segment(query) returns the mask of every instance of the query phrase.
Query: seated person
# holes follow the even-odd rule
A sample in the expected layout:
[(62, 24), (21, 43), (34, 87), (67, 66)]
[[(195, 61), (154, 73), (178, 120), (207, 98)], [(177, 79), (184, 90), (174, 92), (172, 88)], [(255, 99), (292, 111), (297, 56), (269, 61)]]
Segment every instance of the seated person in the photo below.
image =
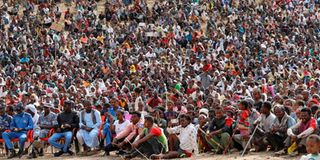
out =
[[(239, 106), (240, 111), (237, 118), (238, 120), (237, 127), (236, 125), (236, 130), (239, 130), (239, 133), (236, 133), (234, 136), (234, 141), (241, 145), (243, 149), (244, 149), (248, 142), (250, 135), (250, 118), (249, 114), (250, 104), (248, 101), (241, 101), (238, 106)], [(250, 151), (251, 146), (252, 145), (248, 144), (246, 151), (241, 151), (246, 153), (249, 149)]]
[(319, 149), (320, 147), (320, 137), (318, 135), (314, 134), (312, 135), (310, 135), (307, 139), (307, 143), (306, 148), (307, 146), (307, 152), (310, 154), (302, 156), (300, 160), (316, 160), (320, 159)]
[[(114, 134), (118, 135), (123, 131), (130, 125), (130, 121), (129, 120), (125, 120), (124, 113), (124, 111), (122, 110), (118, 110), (116, 114), (117, 118), (117, 119), (113, 124), (107, 123), (104, 125), (103, 134), (106, 138), (106, 144), (107, 144), (105, 148), (106, 152), (105, 155), (109, 155), (109, 153), (111, 150), (115, 150), (118, 148), (113, 148), (116, 146), (113, 146), (111, 142), (112, 138), (112, 133), (116, 133)], [(112, 117), (111, 115), (110, 117)]]
[(164, 154), (152, 155), (151, 158), (154, 159), (162, 159), (179, 158), (190, 157), (194, 154), (198, 154), (197, 134), (197, 130), (193, 124), (191, 122), (191, 117), (187, 115), (183, 114), (181, 115), (180, 116), (179, 121), (180, 125), (172, 128), (168, 128), (167, 130), (170, 135), (171, 133), (171, 136), (175, 136), (178, 134), (176, 141), (173, 142), (173, 144), (169, 144), (174, 146), (172, 151), (167, 152), (169, 153)]
[(277, 117), (272, 125), (271, 132), (267, 134), (267, 139), (270, 144), (272, 148), (276, 152), (284, 148), (284, 142), (287, 137), (286, 130), (295, 124), (295, 120), (285, 112), (285, 108), (282, 106), (277, 106), (275, 107), (274, 108), (274, 112), (276, 116)]
[(146, 115), (144, 125), (145, 127), (142, 134), (139, 135), (139, 139), (132, 144), (133, 149), (134, 148), (132, 153), (126, 156), (126, 158), (133, 158), (139, 155), (140, 154), (142, 154), (142, 156), (146, 156), (145, 158), (149, 157), (153, 154), (157, 154), (164, 153), (168, 151), (167, 139), (163, 132), (161, 128), (154, 125), (154, 121), (153, 117), (147, 116)]
[(256, 127), (258, 127), (255, 134), (254, 135), (252, 140), (255, 148), (255, 151), (260, 152), (258, 151), (263, 151), (267, 150), (267, 145), (268, 147), (269, 143), (267, 140), (268, 133), (271, 131), (273, 125), (276, 118), (276, 116), (272, 113), (271, 112), (272, 104), (269, 102), (263, 102), (260, 110), (261, 114), (261, 116), (256, 120), (255, 124), (259, 126)]
[[(8, 149), (10, 153), (9, 154), (8, 159), (15, 158), (13, 157), (20, 156), (24, 153), (23, 152), (24, 146), (27, 139), (27, 133), (28, 131), (33, 129), (33, 123), (31, 115), (23, 111), (23, 104), (19, 102), (15, 108), (16, 112), (16, 115), (14, 115), (10, 125), (10, 128), (11, 132), (4, 132), (2, 133), (2, 137), (4, 141), (6, 146)], [(19, 138), (19, 150), (18, 155), (16, 153), (10, 140), (15, 138)]]
[[(68, 154), (73, 155), (73, 153), (70, 149), (70, 144), (72, 140), (73, 134), (73, 129), (78, 128), (79, 122), (79, 118), (76, 112), (75, 112), (70, 109), (74, 106), (74, 102), (67, 99), (64, 103), (64, 111), (58, 115), (57, 119), (58, 125), (54, 127), (56, 128), (56, 133), (55, 133), (50, 137), (48, 141), (50, 145), (54, 146), (56, 148), (60, 149), (60, 151), (53, 154), (56, 157), (60, 156), (65, 153), (70, 153)], [(66, 141), (62, 144), (56, 142), (62, 138)]]
[(215, 110), (215, 117), (211, 122), (209, 126), (209, 130), (210, 132), (208, 136), (206, 138), (208, 143), (215, 149), (218, 154), (222, 154), (222, 153), (227, 147), (230, 148), (229, 146), (231, 128), (232, 126), (232, 120), (230, 124), (229, 119), (224, 113), (224, 110), (218, 106)]
[(79, 122), (80, 129), (77, 133), (76, 136), (81, 146), (82, 145), (84, 148), (84, 150), (85, 154), (88, 150), (88, 146), (89, 147), (92, 149), (99, 146), (98, 132), (99, 134), (99, 128), (102, 122), (101, 119), (100, 112), (94, 109), (92, 109), (92, 105), (90, 101), (86, 100), (83, 102), (85, 108), (84, 110), (80, 112), (80, 124)]
[(291, 154), (304, 153), (306, 152), (306, 141), (307, 137), (315, 132), (317, 128), (315, 119), (311, 117), (311, 110), (307, 108), (302, 108), (301, 111), (300, 115), (301, 121), (300, 121), (288, 129), (287, 132), (288, 137), (287, 138), (285, 141), (285, 149), (281, 150), (282, 151), (277, 152), (278, 155), (287, 153), (286, 152), (288, 147), (289, 148), (293, 143), (296, 143), (298, 147), (296, 151)]
[(53, 105), (49, 103), (45, 103), (44, 105), (43, 103), (43, 111), (40, 115), (39, 118), (38, 123), (34, 130), (34, 136), (33, 134), (34, 139), (33, 148), (31, 153), (28, 158), (35, 158), (37, 157), (36, 153), (40, 154), (39, 155), (39, 156), (43, 156), (44, 155), (43, 148), (44, 144), (43, 141), (40, 141), (39, 138), (45, 138), (47, 137), (50, 130), (51, 129), (58, 124), (57, 121), (57, 115), (50, 110), (52, 107), (53, 109)]
[(2, 133), (5, 131), (10, 129), (10, 124), (12, 120), (12, 117), (5, 112), (5, 109), (6, 107), (4, 103), (1, 103), (0, 106), (0, 138), (2, 138)]
[(134, 141), (135, 137), (139, 135), (139, 133), (142, 133), (144, 127), (143, 126), (143, 120), (141, 117), (141, 113), (139, 112), (132, 112), (131, 115), (132, 115), (131, 119), (131, 123), (122, 131), (118, 134), (116, 136), (112, 141), (112, 145), (107, 145), (105, 149), (106, 153), (110, 152), (111, 151), (127, 148), (127, 145), (130, 141), (130, 143)]
[(200, 113), (199, 118), (198, 117), (199, 124), (196, 126), (198, 130), (197, 138), (198, 140), (199, 152), (206, 152), (211, 151), (211, 147), (209, 143), (207, 142), (206, 137), (206, 132), (209, 126), (208, 119), (206, 114)]

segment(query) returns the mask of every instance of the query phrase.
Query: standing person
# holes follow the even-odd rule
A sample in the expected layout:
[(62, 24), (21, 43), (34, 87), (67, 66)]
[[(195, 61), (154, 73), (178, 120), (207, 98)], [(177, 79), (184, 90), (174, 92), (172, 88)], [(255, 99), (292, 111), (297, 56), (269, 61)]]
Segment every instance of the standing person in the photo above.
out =
[[(50, 130), (51, 129), (52, 129), (58, 124), (57, 121), (57, 114), (56, 114), (49, 109), (53, 109), (53, 105), (49, 103), (44, 103), (43, 106), (44, 109), (42, 113), (40, 114), (38, 123), (34, 130), (34, 136), (33, 134), (34, 140), (33, 147), (32, 151), (28, 157), (28, 158), (32, 159), (33, 158), (37, 158), (36, 152), (37, 153), (38, 151), (39, 156), (43, 156), (44, 154), (43, 147), (44, 145), (42, 141), (39, 141), (39, 138), (45, 138), (47, 137)], [(39, 148), (35, 146), (40, 146)]]
[(153, 117), (147, 116), (146, 118), (145, 116), (144, 128), (145, 126), (143, 133), (139, 135), (139, 139), (132, 144), (132, 147), (138, 149), (133, 151), (131, 154), (127, 155), (126, 158), (133, 158), (137, 156), (142, 153), (148, 157), (149, 157), (153, 154), (157, 154), (164, 153), (168, 151), (167, 139), (163, 132), (161, 128), (154, 125), (154, 121)]
[(276, 116), (277, 117), (272, 125), (271, 132), (268, 133), (267, 138), (268, 141), (271, 145), (275, 152), (276, 152), (284, 148), (284, 142), (287, 137), (286, 130), (287, 132), (287, 129), (294, 125), (296, 123), (294, 119), (288, 115), (285, 111), (285, 108), (282, 106), (278, 106), (274, 107), (274, 112)]
[[(74, 106), (74, 102), (67, 99), (64, 103), (64, 111), (58, 115), (57, 119), (58, 125), (55, 133), (50, 137), (48, 141), (49, 143), (50, 144), (56, 148), (60, 149), (60, 151), (53, 154), (56, 157), (60, 156), (65, 153), (70, 153), (68, 154), (73, 155), (73, 152), (69, 150), (70, 148), (70, 144), (72, 140), (73, 134), (73, 129), (78, 128), (79, 124), (79, 118), (76, 112), (75, 112), (70, 109)], [(66, 139), (64, 144), (62, 144), (56, 142), (62, 138)]]
[[(23, 154), (24, 145), (27, 139), (27, 133), (28, 131), (33, 129), (33, 123), (31, 115), (25, 112), (24, 112), (22, 103), (18, 103), (15, 108), (15, 109), (17, 113), (18, 114), (14, 115), (12, 121), (10, 125), (10, 132), (3, 132), (2, 134), (2, 138), (4, 139), (6, 146), (8, 149), (10, 153), (9, 154), (8, 159), (10, 159), (20, 155)], [(10, 140), (14, 138), (19, 138), (19, 151), (17, 155)]]
[(135, 88), (134, 90), (134, 94), (136, 98), (134, 104), (134, 108), (133, 109), (134, 111), (138, 111), (139, 105), (140, 102), (144, 103), (143, 102), (141, 95), (142, 89), (140, 88)]
[(81, 111), (80, 114), (80, 124), (79, 122), (80, 129), (77, 133), (77, 135), (76, 135), (79, 142), (84, 148), (84, 149), (85, 154), (88, 150), (88, 146), (89, 147), (92, 149), (98, 146), (99, 144), (98, 136), (99, 130), (99, 128), (102, 122), (101, 119), (100, 112), (94, 109), (92, 109), (92, 105), (90, 101), (86, 100), (83, 102), (85, 110)]
[(172, 144), (169, 145), (174, 145), (173, 150), (165, 154), (152, 155), (151, 158), (154, 159), (164, 159), (177, 158), (190, 157), (199, 153), (198, 151), (197, 136), (197, 130), (193, 124), (191, 122), (191, 117), (187, 115), (183, 114), (181, 114), (179, 119), (180, 125), (172, 128), (168, 128), (167, 131), (170, 134), (178, 135), (178, 139)]

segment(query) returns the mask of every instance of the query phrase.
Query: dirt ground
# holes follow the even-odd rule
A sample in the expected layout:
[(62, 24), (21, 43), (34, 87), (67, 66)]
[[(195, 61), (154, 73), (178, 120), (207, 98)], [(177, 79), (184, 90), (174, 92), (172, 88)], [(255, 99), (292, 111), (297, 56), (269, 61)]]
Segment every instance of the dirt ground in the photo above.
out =
[[(274, 156), (272, 152), (264, 152), (254, 153), (252, 152), (242, 157), (239, 154), (239, 152), (235, 152), (235, 153), (227, 155), (223, 155), (205, 154), (201, 154), (196, 157), (182, 159), (185, 160), (285, 160), (283, 159), (290, 160), (296, 160), (300, 159), (300, 155), (299, 157), (294, 157), (284, 156), (278, 157)], [(103, 156), (103, 152), (99, 152), (95, 154), (90, 156), (73, 155), (75, 156), (62, 155), (59, 159), (68, 160), (98, 160), (102, 159), (113, 160), (124, 160), (124, 158), (114, 155), (107, 156)], [(37, 158), (37, 159), (42, 160), (56, 160), (59, 158), (53, 157), (53, 155), (49, 153), (46, 153), (45, 156)], [(12, 159), (15, 160), (27, 159), (27, 156), (23, 156), (21, 159), (18, 158)], [(4, 155), (0, 156), (0, 160), (2, 159), (6, 159)], [(135, 158), (135, 160), (144, 159), (142, 158)]]

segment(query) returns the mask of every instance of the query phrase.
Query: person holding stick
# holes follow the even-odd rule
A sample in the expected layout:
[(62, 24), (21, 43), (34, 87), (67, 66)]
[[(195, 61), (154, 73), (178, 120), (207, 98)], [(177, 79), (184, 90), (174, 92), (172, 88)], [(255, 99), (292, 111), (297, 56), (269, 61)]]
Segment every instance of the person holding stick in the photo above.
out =
[[(219, 107), (218, 106), (215, 110), (215, 117), (211, 122), (209, 126), (209, 130), (210, 132), (206, 137), (207, 140), (210, 145), (214, 148), (216, 153), (218, 154), (222, 154), (224, 149), (228, 146), (228, 142), (230, 138), (230, 134), (232, 125), (232, 118), (230, 122), (230, 117), (227, 117), (225, 114), (223, 109)], [(218, 143), (212, 143), (212, 139), (213, 140)], [(232, 146), (232, 145), (233, 144), (229, 145)], [(233, 147), (228, 147), (231, 148)]]
[(271, 103), (267, 101), (268, 102), (263, 102), (261, 109), (261, 116), (257, 119), (255, 123), (256, 125), (259, 123), (258, 127), (257, 132), (253, 137), (253, 142), (255, 149), (255, 151), (259, 152), (260, 151), (264, 151), (266, 150), (269, 143), (267, 140), (267, 136), (269, 132), (270, 133), (272, 129), (272, 126), (276, 118), (276, 116), (272, 113), (271, 112), (272, 105)]

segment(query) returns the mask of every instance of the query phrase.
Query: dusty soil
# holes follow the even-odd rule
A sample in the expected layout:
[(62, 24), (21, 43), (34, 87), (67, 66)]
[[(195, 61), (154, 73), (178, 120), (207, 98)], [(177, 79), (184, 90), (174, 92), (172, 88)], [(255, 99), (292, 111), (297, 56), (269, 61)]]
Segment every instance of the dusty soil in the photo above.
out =
[[(264, 152), (254, 153), (252, 152), (242, 157), (239, 154), (239, 152), (235, 152), (235, 153), (227, 155), (223, 155), (205, 154), (201, 154), (196, 157), (189, 158), (183, 159), (186, 160), (285, 160), (283, 159), (290, 160), (296, 160), (300, 158), (301, 157), (294, 157), (284, 156), (278, 157), (274, 156), (272, 152)], [(101, 159), (116, 160), (123, 160), (123, 158), (112, 154), (112, 152), (110, 156), (103, 156), (103, 152), (99, 152), (95, 154), (90, 156), (73, 155), (75, 156), (62, 155), (59, 159), (67, 160), (97, 160)], [(40, 157), (36, 159), (43, 160), (56, 160), (59, 158), (53, 157), (52, 153), (46, 153), (44, 157)], [(5, 155), (1, 155), (3, 156), (0, 156), (0, 159), (5, 159)], [(27, 159), (27, 156), (24, 156), (20, 159)], [(140, 159), (144, 159), (142, 158), (135, 158), (136, 160)], [(12, 160), (18, 160), (18, 158), (16, 158)]]

